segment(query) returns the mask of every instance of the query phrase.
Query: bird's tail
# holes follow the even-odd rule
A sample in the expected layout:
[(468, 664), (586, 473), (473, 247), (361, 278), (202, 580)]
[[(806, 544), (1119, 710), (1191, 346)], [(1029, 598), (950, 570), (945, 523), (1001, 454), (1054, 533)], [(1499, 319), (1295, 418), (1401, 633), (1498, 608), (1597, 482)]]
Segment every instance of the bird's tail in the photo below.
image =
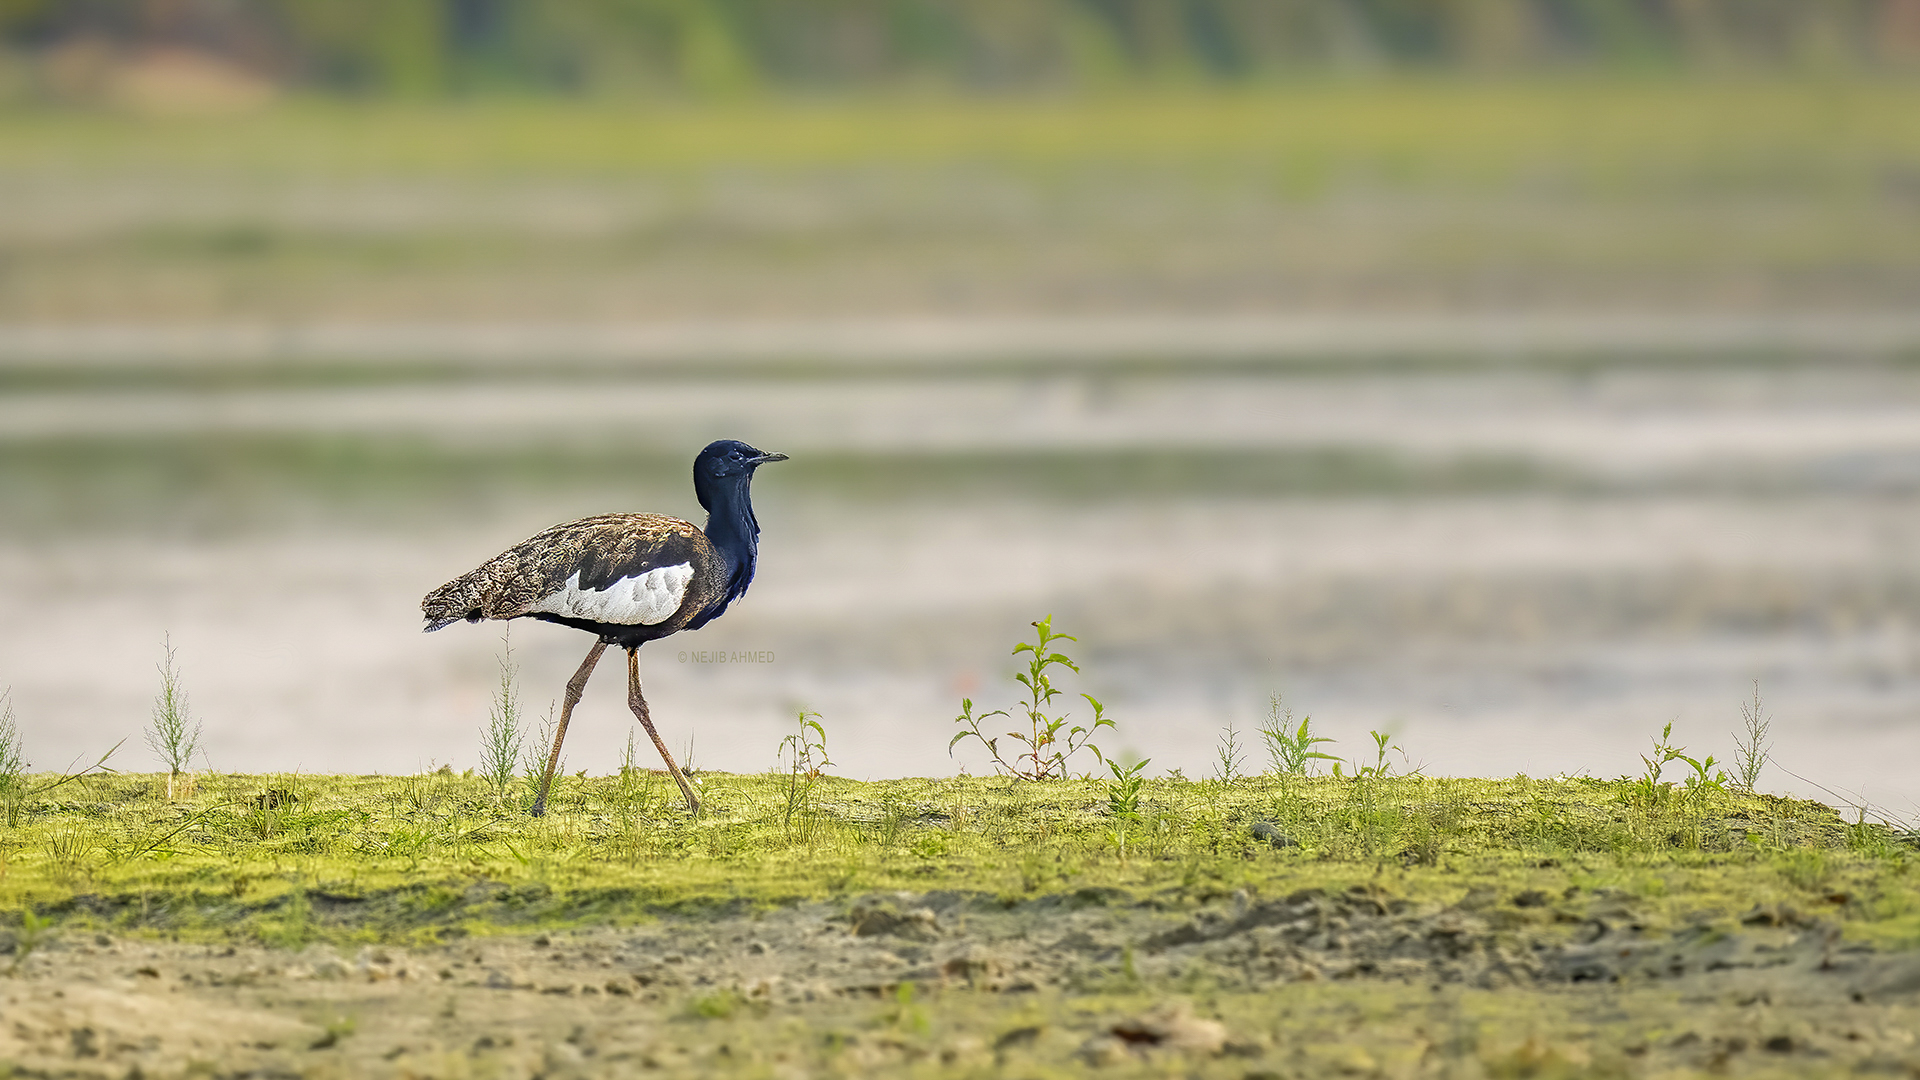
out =
[(467, 574), (431, 591), (423, 598), (421, 606), (426, 623), (423, 632), (432, 632), (461, 620), (476, 622), (483, 618), (474, 574)]

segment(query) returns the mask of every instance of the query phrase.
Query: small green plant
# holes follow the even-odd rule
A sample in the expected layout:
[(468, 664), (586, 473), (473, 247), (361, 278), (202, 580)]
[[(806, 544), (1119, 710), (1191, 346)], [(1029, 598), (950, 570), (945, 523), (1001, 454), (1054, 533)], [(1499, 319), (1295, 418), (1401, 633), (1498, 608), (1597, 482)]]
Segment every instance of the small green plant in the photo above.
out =
[[(557, 726), (557, 721), (551, 704), (534, 737), (525, 741), (522, 750), (521, 764), (523, 785), (526, 792), (537, 792), (546, 769), (548, 749), (553, 742)], [(559, 791), (566, 776), (566, 761), (564, 757), (556, 765), (548, 797), (550, 803), (557, 800)]]
[(1383, 779), (1391, 774), (1391, 767), (1388, 763), (1387, 756), (1389, 752), (1403, 752), (1399, 746), (1390, 744), (1390, 734), (1376, 730), (1370, 730), (1369, 734), (1376, 745), (1376, 760), (1372, 765), (1362, 766), (1355, 761), (1355, 777), (1361, 779)]
[(163, 662), (158, 666), (161, 676), (161, 690), (154, 703), (151, 723), (145, 734), (145, 741), (168, 769), (167, 797), (170, 802), (182, 793), (181, 779), (200, 747), (202, 725), (191, 718), (187, 695), (183, 687), (177, 660), (177, 651), (168, 637), (163, 638)]
[(1646, 810), (1655, 810), (1665, 803), (1673, 785), (1662, 780), (1665, 766), (1684, 756), (1684, 748), (1671, 745), (1672, 722), (1668, 722), (1659, 737), (1654, 740), (1653, 753), (1641, 755), (1644, 768), (1643, 774), (1629, 785), (1630, 796)]
[(54, 828), (46, 834), (43, 841), (47, 861), (57, 877), (64, 880), (79, 876), (86, 872), (97, 849), (96, 836), (86, 825), (76, 823)]
[(1338, 761), (1336, 756), (1314, 750), (1315, 745), (1334, 742), (1332, 738), (1315, 736), (1310, 731), (1311, 716), (1305, 716), (1295, 728), (1291, 710), (1278, 694), (1270, 699), (1268, 720), (1258, 730), (1267, 748), (1272, 772), (1285, 776), (1301, 776), (1310, 774), (1314, 760)]
[[(1727, 791), (1729, 779), (1713, 756), (1698, 758), (1688, 755), (1684, 746), (1674, 744), (1671, 739), (1673, 723), (1668, 722), (1654, 742), (1653, 753), (1642, 755), (1643, 774), (1627, 784), (1627, 799), (1644, 814), (1649, 828), (1663, 811), (1677, 808), (1686, 818), (1680, 839), (1691, 847), (1701, 844), (1701, 825), (1712, 796)], [(1663, 779), (1665, 766), (1676, 761), (1686, 764), (1691, 771), (1678, 786)]]
[(640, 764), (635, 729), (629, 728), (618, 771), (611, 785), (602, 788), (623, 835), (637, 843), (632, 845), (637, 852), (641, 835), (635, 830), (641, 821), (650, 819), (656, 812), (654, 802), (659, 775)]
[(1665, 766), (1676, 760), (1692, 768), (1692, 775), (1685, 777), (1680, 792), (1691, 803), (1698, 803), (1711, 792), (1724, 791), (1728, 783), (1727, 774), (1715, 768), (1718, 763), (1713, 756), (1697, 759), (1687, 754), (1685, 747), (1671, 744), (1672, 725), (1669, 721), (1654, 743), (1653, 754), (1641, 754), (1644, 767), (1643, 775), (1632, 783), (1629, 789), (1637, 800), (1650, 809), (1657, 809), (1671, 801), (1675, 791), (1673, 783), (1662, 781)]
[[(1357, 758), (1353, 763), (1352, 786), (1349, 797), (1349, 809), (1363, 849), (1369, 855), (1375, 854), (1391, 831), (1397, 827), (1397, 815), (1384, 808), (1380, 800), (1379, 785), (1393, 773), (1387, 758), (1389, 752), (1404, 752), (1396, 745), (1391, 744), (1389, 734), (1375, 730), (1368, 732), (1376, 745), (1376, 758), (1372, 764), (1362, 764)], [(1343, 778), (1342, 764), (1337, 760), (1332, 768), (1336, 778)]]
[(611, 783), (601, 788), (603, 799), (612, 814), (616, 828), (616, 838), (627, 854), (636, 858), (645, 846), (639, 823), (649, 816), (655, 784), (655, 776), (651, 771), (639, 765), (635, 730), (629, 727), (627, 740), (622, 752), (620, 766)]
[(1028, 691), (1018, 711), (1029, 722), (1029, 731), (1009, 731), (1004, 736), (1022, 745), (1008, 758), (998, 749), (998, 736), (989, 736), (982, 730), (982, 723), (996, 716), (1013, 717), (1007, 709), (974, 714), (971, 699), (962, 700), (962, 713), (954, 721), (967, 726), (950, 740), (948, 752), (969, 736), (985, 746), (998, 769), (1019, 779), (1040, 780), (1068, 776), (1070, 760), (1082, 749), (1092, 751), (1097, 761), (1106, 762), (1103, 752), (1090, 740), (1102, 728), (1114, 728), (1114, 721), (1104, 716), (1103, 704), (1088, 694), (1081, 694), (1094, 710), (1090, 725), (1069, 725), (1067, 714), (1049, 715), (1053, 700), (1063, 692), (1052, 684), (1049, 668), (1057, 664), (1079, 673), (1075, 661), (1052, 647), (1055, 641), (1077, 641), (1073, 636), (1052, 632), (1050, 615), (1031, 624), (1037, 629), (1036, 642), (1019, 642), (1012, 654), (1030, 653), (1028, 670), (1014, 676)]
[(1735, 735), (1736, 750), (1735, 754), (1736, 776), (1734, 783), (1739, 790), (1750, 793), (1755, 791), (1759, 776), (1770, 755), (1769, 742), (1770, 719), (1764, 711), (1758, 681), (1754, 680), (1752, 700), (1741, 707), (1744, 735)]
[(622, 751), (621, 762), (618, 775), (623, 781), (644, 771), (638, 764), (636, 733), (633, 729), (629, 727), (627, 740)]
[(880, 803), (881, 817), (877, 827), (872, 834), (875, 841), (884, 849), (896, 847), (907, 828), (910, 810), (908, 803), (897, 794), (890, 791), (883, 796)]
[(0, 693), (0, 805), (7, 828), (18, 828), (26, 794), (26, 773), (31, 765), (25, 757), (9, 689)]
[(1235, 723), (1229, 720), (1216, 745), (1216, 760), (1214, 768), (1214, 779), (1221, 783), (1230, 785), (1245, 777), (1244, 768), (1245, 755)]
[(1111, 760), (1104, 761), (1113, 776), (1104, 786), (1110, 815), (1113, 822), (1111, 835), (1123, 864), (1127, 857), (1127, 844), (1130, 828), (1142, 821), (1140, 797), (1144, 781), (1142, 773), (1149, 760), (1144, 759), (1128, 767)]
[(1691, 804), (1701, 803), (1712, 793), (1726, 791), (1730, 779), (1724, 771), (1715, 768), (1717, 761), (1711, 754), (1700, 760), (1681, 754), (1678, 759), (1686, 764), (1694, 771), (1683, 778), (1683, 790)]
[(824, 769), (832, 766), (826, 747), (827, 734), (818, 713), (802, 710), (797, 713), (796, 730), (782, 739), (776, 756), (784, 763), (784, 788), (783, 827), (789, 839), (794, 838), (796, 817), (806, 823), (811, 816), (812, 796)]
[(503, 635), (503, 651), (499, 659), (499, 683), (494, 692), (487, 725), (482, 731), (480, 758), (480, 774), (492, 788), (496, 801), (503, 802), (507, 799), (521, 755), (525, 737), (522, 727), (516, 669), (512, 661), (510, 635)]

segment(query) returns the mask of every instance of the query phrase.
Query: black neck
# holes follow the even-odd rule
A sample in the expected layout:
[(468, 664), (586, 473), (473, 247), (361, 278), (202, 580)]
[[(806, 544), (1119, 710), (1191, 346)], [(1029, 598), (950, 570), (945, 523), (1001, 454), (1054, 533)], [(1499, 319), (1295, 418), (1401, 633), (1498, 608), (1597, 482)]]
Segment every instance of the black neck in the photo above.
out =
[(727, 565), (728, 589), (718, 603), (722, 607), (745, 592), (753, 577), (757, 553), (758, 526), (752, 510), (749, 492), (750, 476), (739, 476), (697, 485), (697, 492), (703, 505), (710, 513), (704, 532)]

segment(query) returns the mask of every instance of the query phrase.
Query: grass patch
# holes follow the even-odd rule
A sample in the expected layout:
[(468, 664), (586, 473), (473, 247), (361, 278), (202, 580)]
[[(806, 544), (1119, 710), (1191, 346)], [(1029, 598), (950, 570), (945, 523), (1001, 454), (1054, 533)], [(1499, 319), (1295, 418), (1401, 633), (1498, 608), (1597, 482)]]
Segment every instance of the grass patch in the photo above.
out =
[(0, 907), (8, 919), (294, 944), (320, 939), (430, 941), (478, 933), (637, 922), (668, 912), (763, 909), (789, 902), (895, 890), (956, 890), (1014, 901), (1046, 895), (1122, 894), (1186, 904), (1229, 894), (1371, 884), (1411, 897), (1452, 901), (1471, 888), (1613, 888), (1659, 899), (1676, 921), (1701, 908), (1733, 914), (1767, 902), (1835, 913), (1856, 937), (1920, 943), (1920, 878), (1911, 839), (1870, 824), (1851, 824), (1822, 804), (1722, 789), (1695, 798), (1647, 801), (1629, 781), (1436, 778), (1374, 774), (1205, 781), (1146, 779), (1131, 799), (1125, 852), (1115, 847), (1115, 812), (1104, 785), (1088, 778), (1036, 782), (974, 777), (859, 782), (820, 775), (797, 805), (786, 774), (703, 776), (706, 812), (690, 819), (663, 778), (631, 768), (611, 777), (570, 779), (542, 819), (504, 811), (487, 778), (444, 771), (410, 777), (208, 775), (191, 799), (167, 801), (163, 776), (87, 775), (23, 806), (20, 825), (0, 836)]

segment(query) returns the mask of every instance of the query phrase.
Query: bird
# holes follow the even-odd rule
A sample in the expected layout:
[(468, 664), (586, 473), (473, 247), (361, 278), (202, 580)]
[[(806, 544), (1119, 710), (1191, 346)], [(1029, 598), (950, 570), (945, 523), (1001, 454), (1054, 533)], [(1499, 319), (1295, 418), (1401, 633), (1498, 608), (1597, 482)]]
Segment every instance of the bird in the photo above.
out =
[(700, 802), (654, 726), (641, 687), (638, 653), (644, 643), (709, 624), (747, 591), (755, 575), (759, 528), (750, 500), (750, 485), (758, 466), (788, 459), (785, 454), (763, 452), (744, 442), (722, 438), (701, 449), (692, 466), (695, 493), (708, 518), (704, 529), (680, 519), (651, 513), (608, 513), (552, 526), (426, 594), (421, 603), (427, 633), (461, 621), (537, 619), (588, 631), (597, 639), (567, 684), (557, 728), (531, 814), (542, 816), (572, 712), (608, 645), (627, 651), (628, 704), (683, 793), (690, 814), (698, 815)]

